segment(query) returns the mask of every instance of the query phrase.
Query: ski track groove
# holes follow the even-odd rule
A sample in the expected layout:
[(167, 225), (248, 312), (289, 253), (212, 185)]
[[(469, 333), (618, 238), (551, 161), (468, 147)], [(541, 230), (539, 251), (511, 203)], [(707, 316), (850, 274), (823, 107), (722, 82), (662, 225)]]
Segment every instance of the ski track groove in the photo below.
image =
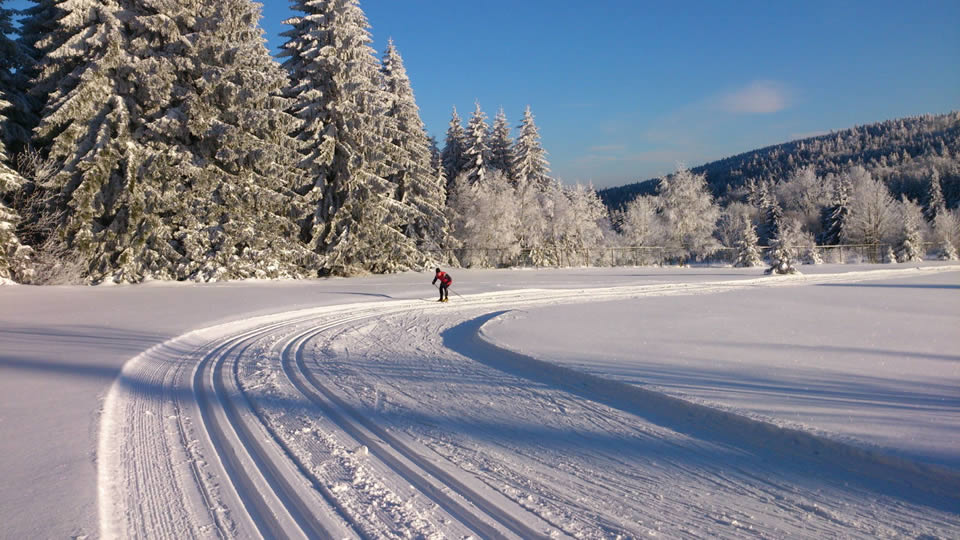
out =
[[(504, 534), (494, 528), (432, 483), (427, 476), (431, 476), (442, 482), (444, 488), (451, 489), (505, 527), (523, 538), (545, 538), (543, 534), (530, 528), (503, 511), (455, 478), (442, 471), (385, 430), (365, 419), (318, 380), (306, 367), (303, 360), (303, 351), (310, 338), (333, 327), (345, 324), (351, 320), (339, 320), (319, 329), (308, 332), (291, 341), (283, 354), (283, 369), (289, 380), (300, 392), (326, 413), (326, 415), (395, 471), (463, 523), (486, 538), (502, 538)], [(393, 456), (394, 451), (414, 465), (412, 467)], [(369, 318), (370, 314), (352, 319), (357, 321)]]
[[(957, 516), (924, 513), (906, 502), (884, 503), (894, 513), (879, 521), (877, 496), (850, 488), (864, 500), (853, 506), (850, 498), (833, 500), (777, 472), (776, 463), (749, 469), (742, 450), (718, 446), (730, 454), (721, 464), (709, 461), (718, 444), (675, 433), (658, 425), (636, 423), (630, 414), (590, 400), (568, 388), (521, 378), (515, 389), (517, 398), (554, 412), (554, 418), (586, 418), (587, 424), (554, 425), (550, 429), (585, 429), (624, 438), (611, 449), (598, 451), (578, 434), (561, 450), (539, 445), (528, 447), (503, 441), (493, 427), (471, 433), (499, 450), (490, 450), (433, 427), (409, 421), (400, 432), (517, 507), (507, 511), (454, 476), (350, 405), (372, 395), (378, 417), (401, 396), (412, 404), (424, 398), (390, 381), (387, 374), (369, 371), (385, 352), (399, 346), (378, 330), (393, 324), (420, 338), (396, 352), (431, 355), (444, 347), (437, 335), (454, 317), (445, 316), (439, 329), (432, 309), (415, 300), (315, 310), (222, 336), (185, 352), (172, 347), (179, 338), (145, 352), (126, 365), (108, 395), (98, 454), (117, 468), (99, 471), (101, 531), (103, 537), (237, 537), (254, 531), (265, 537), (332, 537), (352, 534), (367, 539), (399, 533), (395, 516), (378, 507), (376, 523), (358, 519), (324, 483), (324, 478), (349, 478), (351, 473), (334, 453), (335, 433), (326, 441), (308, 437), (305, 451), (320, 449), (329, 457), (316, 467), (300, 458), (292, 440), (276, 429), (259, 400), (243, 387), (247, 353), (262, 340), (275, 340), (264, 349), (280, 353), (274, 369), (284, 373), (290, 388), (327, 414), (320, 420), (332, 423), (463, 525), (484, 537), (543, 537), (561, 534), (590, 538), (658, 532), (664, 523), (681, 523), (671, 532), (680, 536), (879, 536), (917, 534), (917, 522), (928, 524), (922, 530), (958, 530)], [(854, 281), (904, 274), (902, 269), (796, 278), (651, 285), (626, 288), (512, 292), (474, 296), (451, 311), (462, 317), (495, 309), (680, 294), (710, 294), (751, 287)], [(654, 456), (641, 460), (619, 456), (615, 450), (633, 440), (649, 440), (687, 457), (664, 463)], [(367, 363), (363, 372), (350, 365), (324, 384), (319, 377), (325, 370), (315, 356), (309, 368), (305, 359), (308, 343), (327, 357)], [(489, 377), (492, 367), (446, 355), (435, 360), (462, 379)], [(708, 497), (706, 509), (699, 502), (703, 487), (760, 503), (741, 510)], [(613, 493), (618, 507), (601, 511), (579, 501), (590, 496), (601, 500)], [(112, 517), (110, 511), (124, 506), (137, 508), (136, 516)], [(358, 331), (368, 338), (365, 351), (349, 338)], [(678, 481), (665, 494), (657, 492), (665, 478)], [(543, 531), (530, 528), (518, 513), (544, 525)], [(314, 512), (321, 508), (340, 523), (318, 519)], [(188, 379), (192, 400), (176, 390)], [(150, 354), (175, 355), (151, 365)], [(501, 458), (512, 454), (525, 458), (520, 465)], [(826, 489), (846, 489), (820, 478)], [(756, 518), (757, 508), (777, 519)], [(396, 322), (398, 314), (413, 317), (408, 323)], [(505, 381), (522, 375), (494, 373)], [(119, 439), (119, 450), (105, 445)], [(335, 344), (343, 337), (342, 352)], [(551, 487), (568, 486), (560, 493)]]

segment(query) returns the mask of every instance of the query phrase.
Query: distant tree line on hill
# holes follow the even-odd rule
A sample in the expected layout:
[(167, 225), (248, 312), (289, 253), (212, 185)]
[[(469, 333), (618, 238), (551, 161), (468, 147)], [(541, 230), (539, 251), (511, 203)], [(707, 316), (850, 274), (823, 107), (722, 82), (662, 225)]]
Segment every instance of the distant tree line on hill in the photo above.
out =
[[(839, 174), (854, 165), (860, 165), (888, 186), (895, 198), (905, 196), (926, 206), (930, 192), (929, 185), (934, 173), (938, 176), (948, 208), (955, 208), (960, 202), (960, 111), (941, 115), (927, 115), (886, 121), (768, 147), (705, 164), (691, 169), (694, 174), (704, 174), (713, 195), (724, 201), (730, 191), (743, 195), (741, 189), (749, 182), (783, 182), (800, 170), (810, 168), (820, 175)], [(598, 191), (599, 195), (609, 209), (620, 209), (637, 195), (656, 193), (657, 178)]]

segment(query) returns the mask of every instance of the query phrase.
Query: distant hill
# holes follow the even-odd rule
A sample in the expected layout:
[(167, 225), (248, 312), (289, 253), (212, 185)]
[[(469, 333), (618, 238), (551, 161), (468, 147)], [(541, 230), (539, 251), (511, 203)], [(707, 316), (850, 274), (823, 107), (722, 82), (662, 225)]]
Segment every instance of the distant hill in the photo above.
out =
[[(934, 169), (939, 173), (948, 207), (955, 208), (960, 200), (960, 111), (947, 114), (912, 117), (871, 124), (755, 150), (713, 162), (691, 169), (696, 174), (704, 173), (714, 195), (723, 201), (737, 194), (737, 190), (749, 179), (785, 181), (797, 170), (812, 165), (819, 177), (838, 173), (852, 165), (861, 164), (877, 177), (883, 179), (895, 195), (904, 194), (925, 204), (930, 178)], [(601, 190), (598, 194), (609, 209), (618, 209), (639, 195), (656, 193), (658, 178)]]

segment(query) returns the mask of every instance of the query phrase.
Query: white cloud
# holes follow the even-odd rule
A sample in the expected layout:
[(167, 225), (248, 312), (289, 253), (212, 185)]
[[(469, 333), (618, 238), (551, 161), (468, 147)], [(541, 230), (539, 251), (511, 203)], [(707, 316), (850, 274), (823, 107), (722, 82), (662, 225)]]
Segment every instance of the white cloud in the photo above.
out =
[(790, 104), (790, 91), (783, 84), (773, 81), (755, 81), (746, 87), (721, 97), (720, 106), (725, 112), (744, 114), (770, 114), (785, 110)]

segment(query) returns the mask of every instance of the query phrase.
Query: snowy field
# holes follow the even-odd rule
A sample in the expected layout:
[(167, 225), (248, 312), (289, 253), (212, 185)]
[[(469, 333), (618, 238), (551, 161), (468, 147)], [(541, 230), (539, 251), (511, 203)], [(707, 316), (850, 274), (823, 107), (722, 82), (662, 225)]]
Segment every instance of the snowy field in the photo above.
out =
[(406, 537), (807, 537), (960, 536), (960, 341), (960, 267), (927, 263), (920, 270), (913, 265), (804, 267), (801, 277), (762, 277), (760, 269), (600, 269), (517, 271), (455, 271), (450, 304), (434, 304), (429, 274), (292, 282), (256, 282), (198, 285), (156, 283), (129, 287), (0, 287), (0, 522), (0, 538), (265, 536)]

